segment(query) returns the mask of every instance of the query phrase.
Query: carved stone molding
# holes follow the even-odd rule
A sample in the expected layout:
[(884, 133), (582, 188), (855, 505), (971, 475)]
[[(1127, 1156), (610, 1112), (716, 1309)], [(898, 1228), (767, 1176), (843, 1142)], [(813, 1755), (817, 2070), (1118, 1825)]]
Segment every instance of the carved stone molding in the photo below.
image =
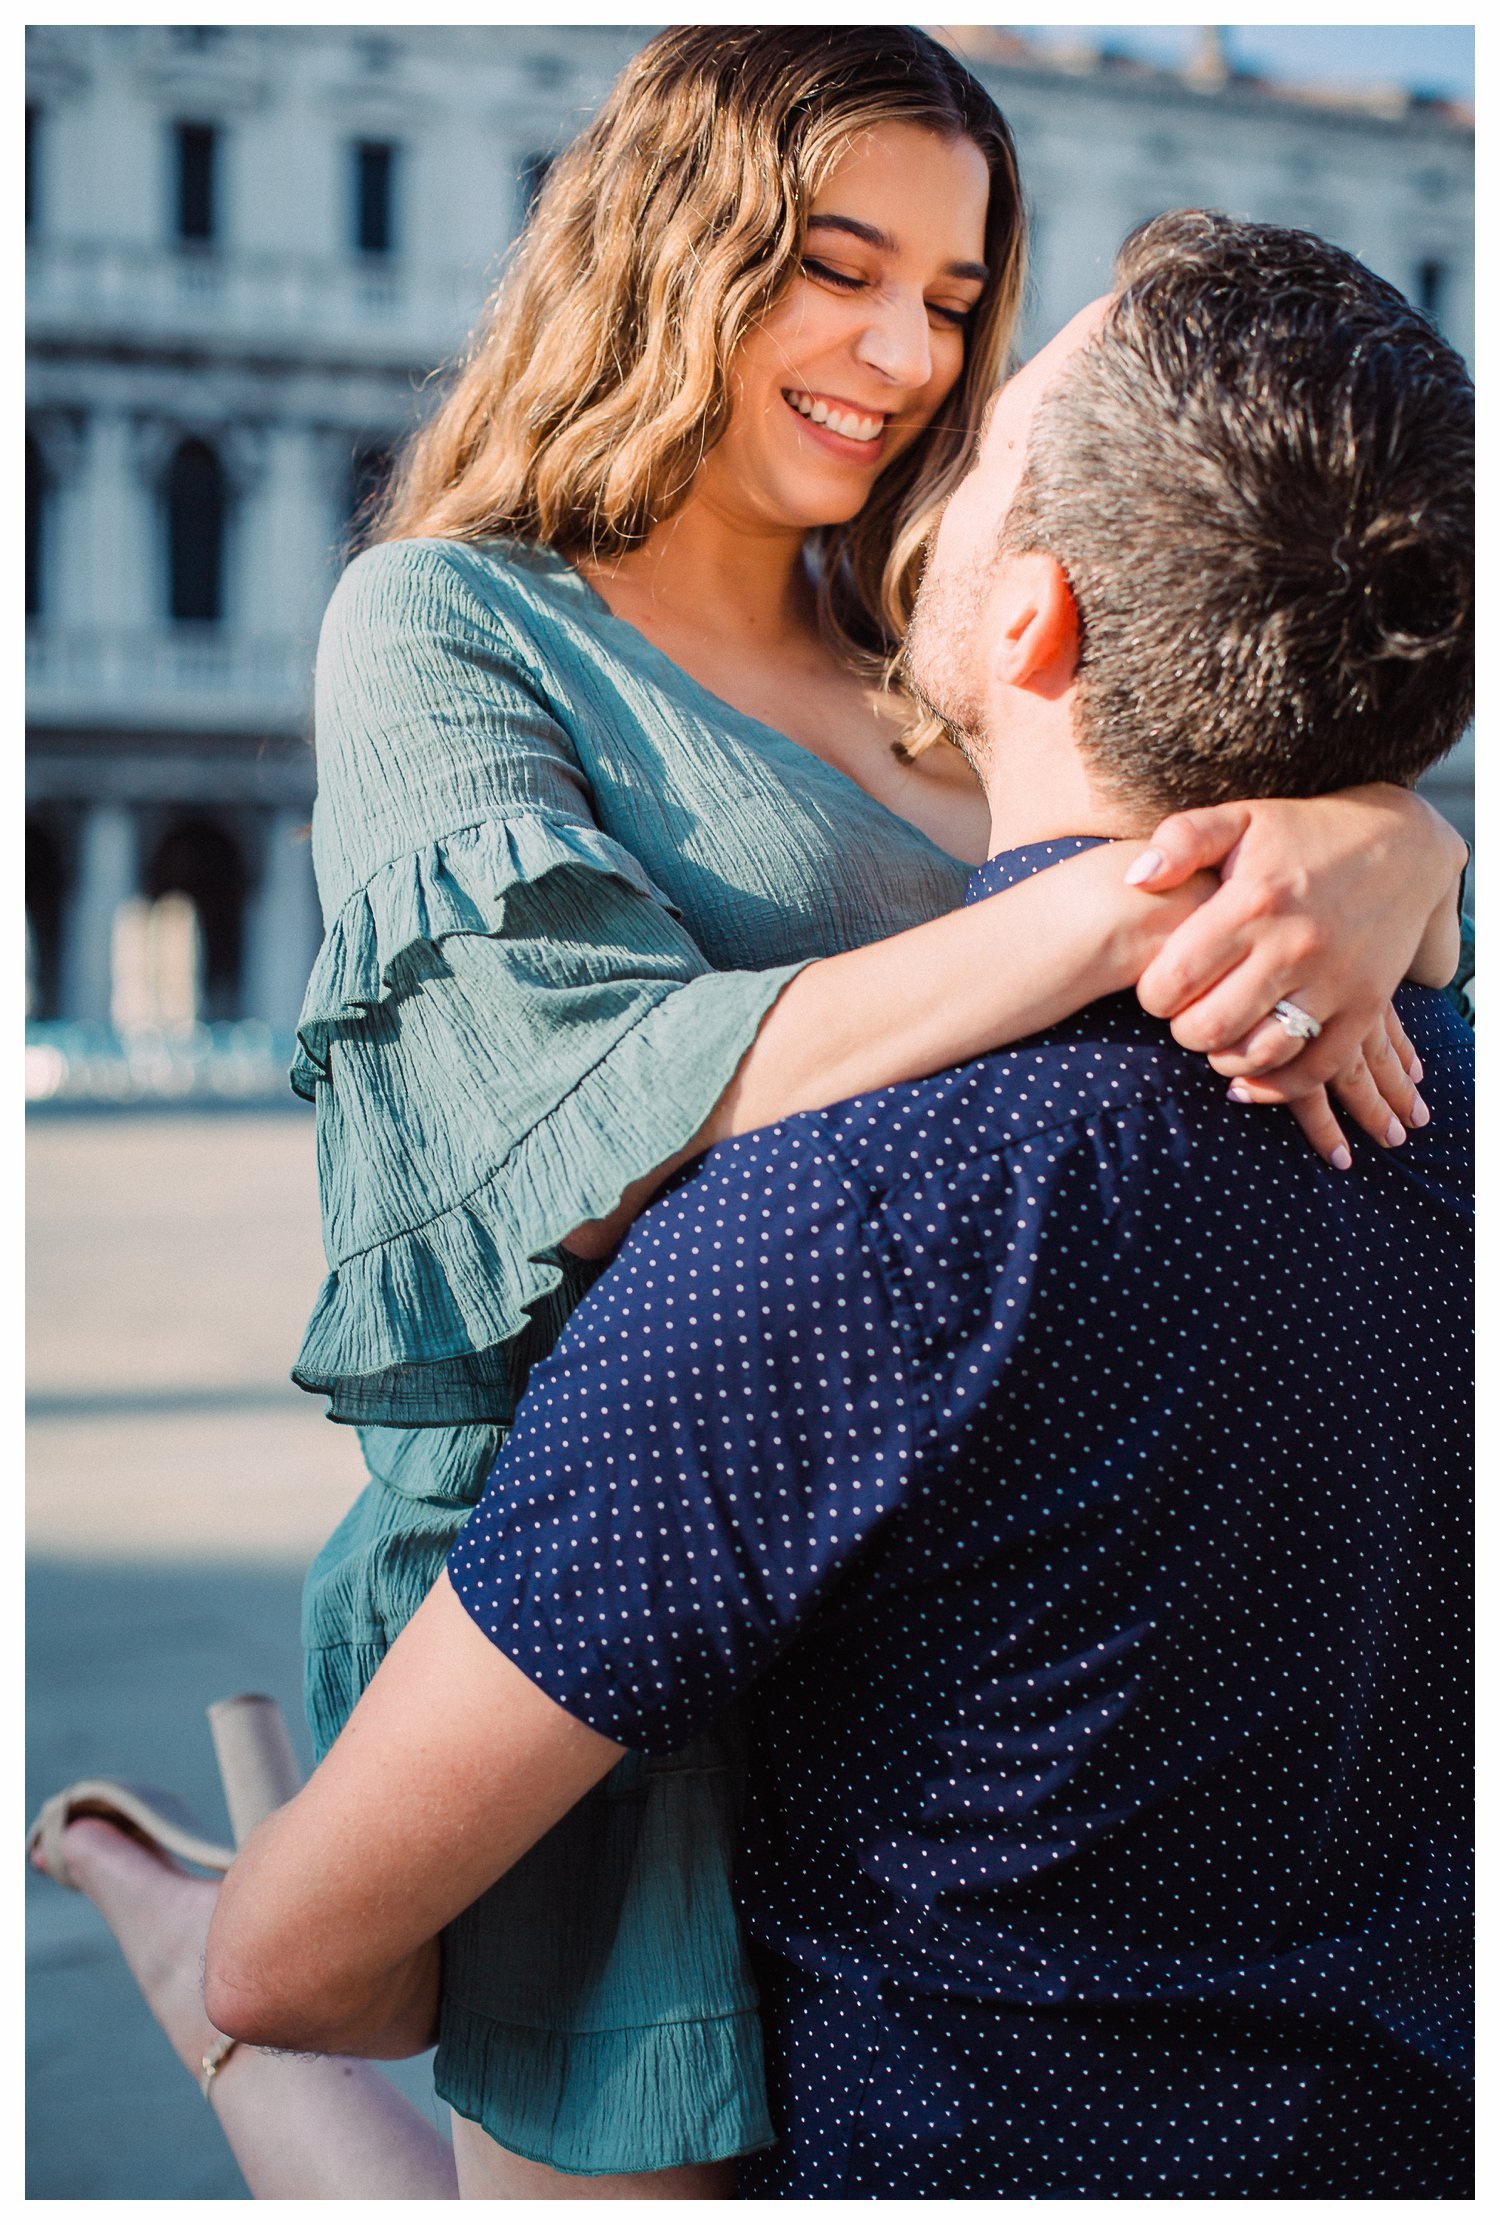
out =
[(28, 412), (26, 421), (28, 434), (34, 439), (43, 459), (48, 477), (55, 486), (66, 485), (75, 477), (82, 463), (88, 440), (89, 420), (82, 409), (46, 408)]
[(271, 98), (272, 84), (256, 26), (206, 27), (209, 36), (200, 45), (189, 38), (190, 26), (153, 26), (137, 28), (136, 83), (163, 109), (198, 113), (208, 118), (251, 112), (265, 106)]
[(28, 26), (25, 47), (27, 101), (51, 105), (76, 98), (88, 89), (91, 79), (87, 46), (96, 33), (85, 26)]
[(199, 439), (211, 447), (219, 459), (232, 492), (239, 497), (251, 491), (265, 472), (271, 431), (265, 423), (182, 415), (137, 414), (128, 421), (132, 463), (143, 481), (154, 490), (160, 488), (176, 452), (185, 440)]

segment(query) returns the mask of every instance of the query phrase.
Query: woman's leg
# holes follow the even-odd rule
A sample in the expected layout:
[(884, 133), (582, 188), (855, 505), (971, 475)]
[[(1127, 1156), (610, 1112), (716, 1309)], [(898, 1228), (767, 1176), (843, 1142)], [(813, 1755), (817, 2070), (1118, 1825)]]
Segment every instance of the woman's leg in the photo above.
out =
[(494, 2200), (661, 2199), (728, 2199), (733, 2197), (735, 2168), (732, 2162), (687, 2166), (647, 2173), (581, 2177), (558, 2172), (505, 2150), (477, 2125), (454, 2114), (452, 2122), (454, 2156), (461, 2198)]
[[(350, 2059), (288, 2056), (244, 2046), (234, 2049), (213, 2081), (211, 2104), (253, 2196), (259, 2199), (455, 2199), (459, 2192), (452, 2153), (436, 2129), (370, 2065)], [(187, 2070), (197, 2078), (204, 2053), (216, 2035), (203, 2010), (201, 1976), (202, 1956), (218, 1886), (177, 1869), (101, 1819), (83, 1818), (69, 1826), (64, 1840), (68, 1868), (114, 1934), (150, 2008)]]
[[(508, 2153), (478, 2127), (455, 2116), (453, 2152), (430, 2123), (369, 2065), (354, 2059), (292, 2056), (244, 2046), (234, 2049), (213, 2081), (211, 2104), (253, 2196), (260, 2199), (707, 2199), (732, 2196), (734, 2171), (729, 2163), (608, 2177), (570, 2176)], [(201, 1965), (218, 1885), (180, 1871), (101, 1819), (83, 1818), (68, 1827), (64, 1844), (70, 1872), (114, 1933), (147, 2003), (187, 2070), (196, 2078), (215, 2033), (202, 2006)]]

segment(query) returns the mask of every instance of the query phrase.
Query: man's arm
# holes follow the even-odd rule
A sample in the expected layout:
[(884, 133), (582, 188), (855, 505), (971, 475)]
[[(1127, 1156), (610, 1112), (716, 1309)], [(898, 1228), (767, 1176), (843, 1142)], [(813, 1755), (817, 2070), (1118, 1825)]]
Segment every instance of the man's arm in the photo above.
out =
[(443, 1576), (397, 1640), (325, 1761), (300, 1793), (252, 1834), (226, 1879), (208, 1940), (204, 1999), (211, 2022), (235, 2037), (278, 2047), (379, 2057), (409, 2056), (434, 2043), (443, 1927), (503, 1874), (617, 1763), (623, 1750), (550, 1700), (481, 1633)]
[(436, 1935), (555, 1824), (629, 1750), (670, 1754), (710, 1725), (797, 1634), (901, 1499), (914, 1439), (901, 1337), (871, 1240), (861, 1191), (819, 1146), (819, 1119), (814, 1115), (721, 1146), (643, 1218), (530, 1384), (491, 1486), (454, 1547), (449, 1570), (396, 1642), (328, 1757), (299, 1796), (253, 1835), (228, 1876), (208, 1946), (206, 2005), (221, 2029), (266, 2044), (370, 2055), (413, 2053), (431, 2043), (440, 1975)]

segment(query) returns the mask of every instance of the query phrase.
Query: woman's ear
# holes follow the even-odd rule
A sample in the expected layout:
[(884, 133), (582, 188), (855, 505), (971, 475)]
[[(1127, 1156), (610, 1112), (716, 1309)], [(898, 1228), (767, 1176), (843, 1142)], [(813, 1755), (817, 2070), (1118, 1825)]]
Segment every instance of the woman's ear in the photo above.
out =
[(996, 625), (993, 635), (992, 669), (1002, 684), (1052, 698), (1064, 692), (1074, 683), (1079, 649), (1078, 609), (1068, 580), (1055, 558), (1042, 551), (1029, 551), (1003, 558), (992, 609)]

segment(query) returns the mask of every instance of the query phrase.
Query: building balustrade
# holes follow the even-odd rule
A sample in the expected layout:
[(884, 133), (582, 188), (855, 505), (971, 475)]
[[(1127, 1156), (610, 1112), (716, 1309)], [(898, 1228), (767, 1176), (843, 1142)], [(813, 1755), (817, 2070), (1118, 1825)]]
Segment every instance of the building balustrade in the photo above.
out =
[(32, 338), (64, 337), (82, 327), (95, 339), (115, 328), (133, 340), (201, 339), (216, 348), (290, 348), (315, 357), (343, 351), (379, 361), (395, 357), (424, 363), (441, 358), (462, 338), (473, 315), (477, 273), (456, 267), (370, 263), (351, 256), (323, 259), (221, 248), (202, 250), (58, 239), (28, 244), (27, 325)]
[(305, 726), (311, 698), (312, 644), (306, 637), (255, 637), (216, 627), (184, 625), (142, 631), (64, 630), (41, 624), (27, 634), (27, 717), (33, 726), (131, 725), (200, 726), (217, 729), (295, 731)]

